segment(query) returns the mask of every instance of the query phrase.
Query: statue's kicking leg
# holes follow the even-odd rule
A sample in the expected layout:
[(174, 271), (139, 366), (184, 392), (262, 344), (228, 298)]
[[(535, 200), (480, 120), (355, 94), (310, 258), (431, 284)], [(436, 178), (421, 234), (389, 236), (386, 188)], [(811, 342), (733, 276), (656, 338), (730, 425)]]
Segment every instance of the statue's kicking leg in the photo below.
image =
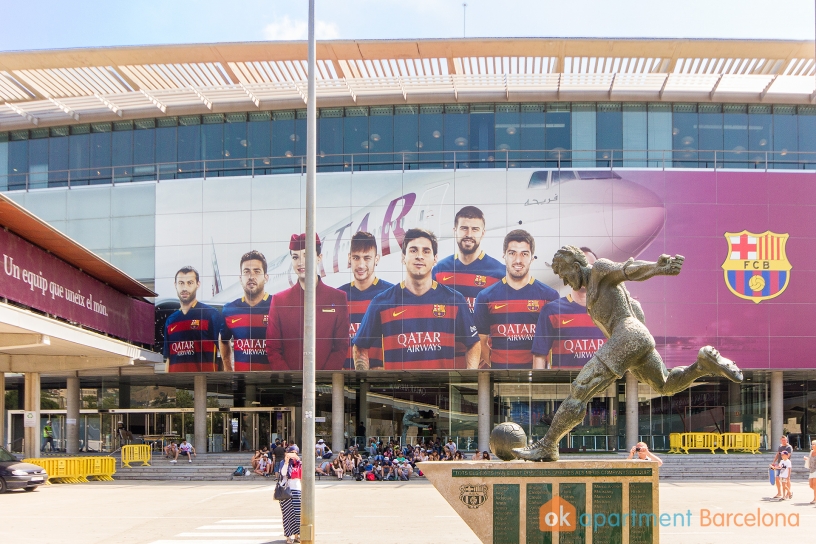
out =
[(676, 367), (668, 371), (657, 351), (653, 351), (645, 356), (642, 362), (628, 369), (641, 381), (648, 384), (655, 390), (663, 395), (673, 395), (688, 388), (694, 381), (702, 377), (709, 376), (724, 377), (739, 384), (743, 379), (743, 373), (732, 361), (722, 356), (717, 350), (710, 346), (705, 346), (699, 350), (697, 360), (691, 366)]
[(616, 375), (597, 358), (593, 357), (583, 368), (571, 385), (571, 392), (559, 407), (545, 436), (534, 444), (526, 448), (517, 448), (512, 451), (520, 459), (540, 461), (555, 461), (559, 459), (558, 444), (560, 440), (584, 419), (588, 402), (598, 393), (606, 388), (617, 379)]

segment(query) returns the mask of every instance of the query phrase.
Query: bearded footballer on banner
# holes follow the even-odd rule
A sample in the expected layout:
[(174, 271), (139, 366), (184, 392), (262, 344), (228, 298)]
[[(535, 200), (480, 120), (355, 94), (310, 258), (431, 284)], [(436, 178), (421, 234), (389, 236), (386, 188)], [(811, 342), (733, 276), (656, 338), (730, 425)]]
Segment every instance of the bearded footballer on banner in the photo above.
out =
[[(582, 367), (607, 340), (602, 332), (595, 324), (587, 312), (586, 303), (586, 285), (578, 289), (572, 289), (572, 293), (545, 306), (541, 313), (537, 324), (532, 348), (534, 368), (539, 369)], [(588, 247), (581, 247), (590, 266), (598, 259)], [(633, 306), (637, 302), (633, 300)]]
[[(373, 298), (394, 285), (389, 282), (382, 280), (375, 275), (375, 269), (380, 259), (375, 236), (367, 232), (359, 231), (352, 235), (348, 257), (354, 280), (338, 288), (347, 295), (349, 306), (349, 314), (350, 320), (349, 335), (352, 340)], [(380, 346), (372, 346), (369, 351), (369, 368), (382, 368), (382, 346), (380, 341)], [(344, 365), (345, 369), (354, 369), (353, 354), (350, 346), (349, 355)]]
[(191, 266), (186, 266), (177, 271), (174, 281), (177, 294), (181, 305), (180, 309), (169, 316), (165, 324), (164, 356), (168, 362), (167, 372), (217, 372), (216, 360), (218, 335), (222, 325), (221, 315), (215, 308), (196, 301), (197, 291), (200, 286), (200, 277), (198, 271)]
[(475, 310), (475, 320), (482, 344), (481, 359), (494, 369), (533, 369), (532, 345), (540, 312), (548, 303), (558, 298), (558, 292), (532, 277), (530, 270), (535, 251), (535, 240), (529, 232), (517, 228), (506, 235), (503, 244), (506, 274), (501, 281), (485, 289), (476, 297)]
[(500, 281), (505, 276), (505, 265), (496, 259), (489, 256), (479, 249), (485, 232), (485, 221), (483, 213), (480, 209), (474, 206), (465, 206), (455, 214), (454, 234), (459, 252), (441, 260), (433, 269), (433, 277), (438, 283), (453, 288), (465, 297), (472, 313), (476, 297), (484, 289)]
[(403, 262), (406, 268), (406, 280), (390, 288), (373, 299), (354, 339), (354, 357), (356, 370), (368, 370), (370, 366), (370, 351), (382, 338), (384, 370), (399, 370), (454, 369), (455, 343), (461, 342), (466, 350), (466, 367), (473, 369), (478, 368), (480, 351), (478, 334), (465, 299), (461, 294), (433, 280), (432, 267), (436, 263), (438, 246), (436, 236), (427, 230), (415, 228), (407, 231), (402, 242)]
[(252, 371), (267, 371), (272, 370), (266, 355), (266, 334), (271, 296), (265, 292), (265, 285), (269, 278), (267, 272), (267, 263), (265, 255), (253, 249), (242, 256), (240, 262), (241, 275), (240, 280), (244, 293), (243, 297), (225, 305), (222, 311), (222, 328), (220, 332), (220, 351), (225, 370), (241, 372)]
[[(266, 351), (272, 370), (302, 370), (303, 363), (304, 313), (304, 294), (306, 274), (306, 264), (305, 255), (306, 249), (305, 234), (292, 234), (289, 247), (292, 266), (298, 278), (298, 282), (290, 288), (274, 295), (271, 300), (266, 337)], [(315, 364), (317, 370), (341, 370), (349, 350), (349, 329), (348, 306), (345, 293), (324, 284), (319, 277), (316, 288), (316, 322), (315, 335), (316, 339)], [(322, 259), (320, 238), (316, 236), (317, 270)]]

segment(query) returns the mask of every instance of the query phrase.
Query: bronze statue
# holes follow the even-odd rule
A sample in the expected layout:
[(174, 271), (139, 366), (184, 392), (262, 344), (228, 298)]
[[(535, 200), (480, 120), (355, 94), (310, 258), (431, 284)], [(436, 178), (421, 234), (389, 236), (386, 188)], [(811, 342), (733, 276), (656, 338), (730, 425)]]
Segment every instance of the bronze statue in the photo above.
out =
[(544, 461), (554, 461), (559, 459), (558, 442), (585, 418), (587, 404), (594, 396), (622, 377), (628, 369), (639, 381), (645, 382), (662, 395), (672, 395), (689, 387), (695, 380), (704, 376), (723, 376), (734, 382), (742, 382), (742, 371), (731, 361), (721, 356), (717, 350), (709, 345), (700, 349), (695, 363), (689, 366), (667, 369), (655, 347), (654, 339), (646, 327), (641, 305), (630, 297), (623, 281), (644, 281), (658, 275), (679, 275), (685, 257), (661, 255), (656, 263), (630, 259), (624, 263), (616, 263), (606, 259), (599, 259), (590, 267), (582, 250), (572, 246), (563, 246), (554, 256), (552, 269), (566, 284), (576, 290), (587, 287), (587, 312), (608, 339), (582, 369), (572, 384), (570, 393), (557, 411), (545, 436), (534, 444), (526, 448), (517, 448), (512, 451), (520, 459)]

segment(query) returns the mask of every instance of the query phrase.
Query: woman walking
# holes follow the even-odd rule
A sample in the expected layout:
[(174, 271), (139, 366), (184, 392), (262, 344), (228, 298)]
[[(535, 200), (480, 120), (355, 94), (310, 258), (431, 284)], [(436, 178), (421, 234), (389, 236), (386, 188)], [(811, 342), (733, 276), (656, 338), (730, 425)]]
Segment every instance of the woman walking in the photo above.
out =
[(283, 466), (281, 470), (282, 479), (282, 483), (288, 486), (292, 495), (291, 499), (285, 499), (280, 501), (280, 505), (282, 513), (284, 530), (287, 544), (292, 544), (300, 541), (301, 509), (301, 491), (302, 465), (298, 455), (298, 450), (297, 446), (294, 445), (287, 447)]
[(810, 504), (816, 504), (816, 440), (811, 441), (811, 450), (810, 455), (805, 457), (805, 459), (808, 459), (809, 473), (809, 485), (813, 491), (813, 501), (810, 502)]

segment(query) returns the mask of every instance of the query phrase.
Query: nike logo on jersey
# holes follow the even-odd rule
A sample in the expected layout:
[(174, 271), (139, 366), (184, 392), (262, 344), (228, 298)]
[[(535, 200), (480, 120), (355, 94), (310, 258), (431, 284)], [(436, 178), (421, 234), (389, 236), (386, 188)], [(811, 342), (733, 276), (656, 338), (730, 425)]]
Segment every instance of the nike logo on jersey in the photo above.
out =
[(392, 317), (396, 317), (406, 312), (408, 310), (403, 310), (399, 312), (394, 311), (393, 313), (392, 311)]
[(173, 332), (177, 326), (178, 325), (173, 325), (169, 328), (169, 332)]
[(446, 281), (454, 277), (452, 276), (447, 276), (442, 279), (442, 281)]
[(502, 308), (507, 306), (507, 304), (502, 304), (504, 305), (494, 305), (494, 310), (498, 310)]
[(241, 320), (240, 316), (239, 318), (230, 319), (231, 324), (234, 324)]
[(562, 320), (562, 325), (565, 325), (575, 320), (573, 319), (569, 319), (571, 320)]

